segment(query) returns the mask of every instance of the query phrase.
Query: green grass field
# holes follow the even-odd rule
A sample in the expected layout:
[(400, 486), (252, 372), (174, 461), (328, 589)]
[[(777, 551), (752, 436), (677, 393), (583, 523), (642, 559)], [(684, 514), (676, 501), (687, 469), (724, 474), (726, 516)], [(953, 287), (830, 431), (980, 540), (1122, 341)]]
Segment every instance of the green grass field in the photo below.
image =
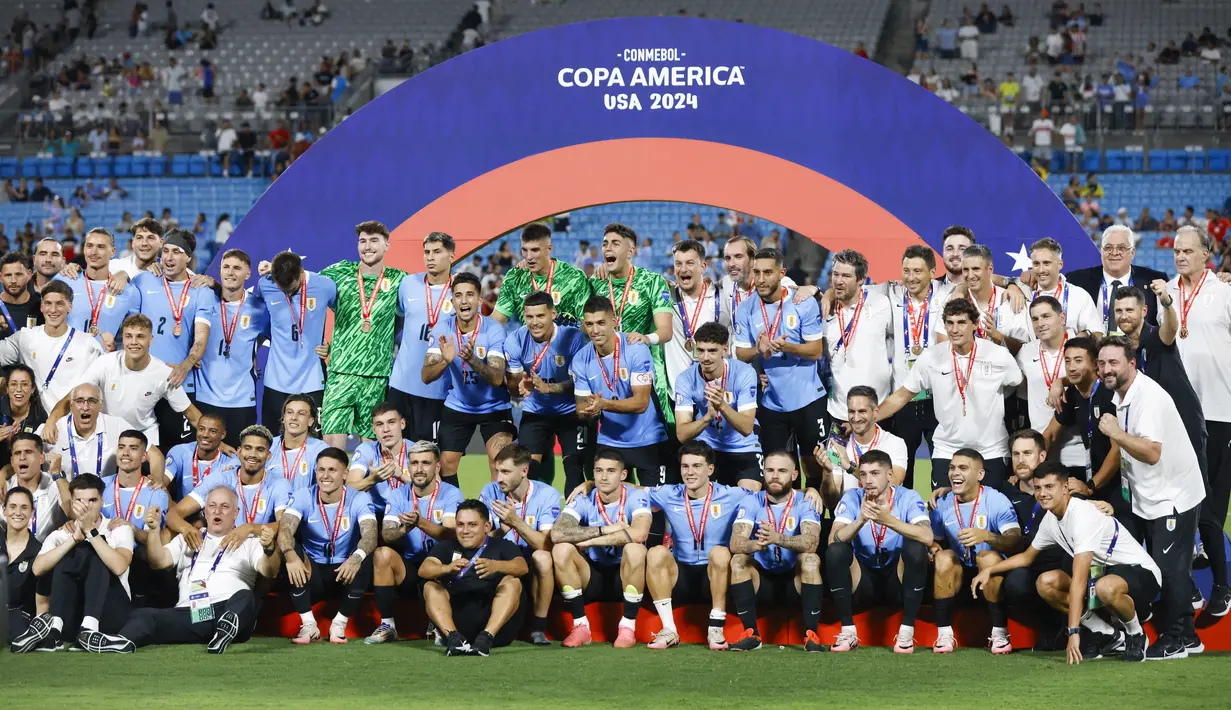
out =
[[(628, 707), (714, 708), (742, 703), (757, 707), (814, 707), (819, 703), (839, 703), (844, 707), (909, 708), (1038, 708), (1047, 701), (1080, 707), (1116, 703), (1119, 707), (1182, 708), (1227, 707), (1225, 680), (1231, 664), (1227, 654), (1209, 654), (1182, 661), (1128, 665), (1113, 659), (1067, 667), (1062, 653), (1019, 652), (996, 658), (984, 650), (962, 649), (952, 656), (935, 656), (923, 648), (911, 656), (895, 656), (887, 648), (862, 648), (852, 654), (805, 654), (801, 649), (769, 647), (750, 654), (716, 653), (695, 645), (656, 653), (643, 647), (621, 652), (601, 644), (582, 649), (536, 648), (519, 642), (486, 658), (450, 658), (423, 640), (370, 648), (354, 640), (344, 648), (322, 644), (298, 648), (284, 639), (264, 638), (233, 647), (222, 657), (207, 656), (202, 647), (154, 647), (130, 656), (97, 656), (81, 653), (0, 655), (0, 709), (88, 707), (193, 708), (440, 707), (444, 705), (541, 708)], [(489, 478), (483, 458), (471, 456), (462, 463), (463, 488), (474, 497)]]

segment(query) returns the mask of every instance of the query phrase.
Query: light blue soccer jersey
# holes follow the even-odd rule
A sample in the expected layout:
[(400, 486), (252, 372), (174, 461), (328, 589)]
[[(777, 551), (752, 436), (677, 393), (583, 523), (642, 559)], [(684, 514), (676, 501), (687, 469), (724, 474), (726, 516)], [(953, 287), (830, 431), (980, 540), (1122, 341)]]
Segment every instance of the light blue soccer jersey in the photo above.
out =
[[(629, 342), (625, 333), (616, 333), (620, 358), (617, 364), (614, 349), (611, 355), (600, 358), (592, 343), (578, 351), (571, 365), (570, 374), (573, 379), (575, 397), (595, 395), (608, 399), (627, 399), (633, 397), (633, 386), (654, 386), (654, 365), (649, 348), (643, 344)], [(650, 401), (645, 411), (639, 414), (623, 414), (606, 411), (601, 412), (597, 440), (597, 445), (623, 449), (652, 445), (666, 440), (666, 432), (651, 391)]]
[[(492, 501), (500, 501), (513, 506), (523, 520), (535, 531), (542, 532), (550, 530), (560, 513), (560, 494), (556, 489), (549, 485), (540, 482), (528, 481), (529, 487), (525, 501), (519, 503), (511, 500), (500, 489), (498, 483), (492, 482), (484, 486), (478, 499), (488, 506), (494, 529), (499, 523), (499, 518), (491, 508)], [(515, 530), (510, 529), (504, 535), (505, 539), (514, 542), (524, 548), (530, 546)]]
[[(427, 520), (438, 525), (443, 525), (446, 520), (455, 518), (458, 505), (465, 499), (459, 488), (437, 479), (436, 483), (422, 496), (417, 495), (413, 485), (408, 485), (391, 492), (385, 508), (385, 519), (389, 521), (396, 519), (399, 515), (417, 511), (421, 519)], [(402, 553), (404, 558), (422, 560), (438, 541), (430, 537), (422, 529), (415, 527), (406, 534)]]
[(276, 519), (276, 513), (287, 509), (291, 496), (291, 489), (285, 480), (273, 477), (266, 473), (258, 484), (241, 484), (239, 471), (214, 471), (190, 492), (189, 496), (203, 508), (210, 492), (219, 487), (229, 488), (238, 494), (238, 514), (236, 520), (236, 527), (247, 523), (260, 524), (268, 524)]
[[(820, 518), (806, 499), (802, 491), (792, 491), (791, 496), (786, 502), (766, 507), (767, 493), (763, 490), (754, 494), (747, 495), (744, 503), (737, 515), (736, 523), (748, 523), (754, 526), (753, 537), (758, 526), (771, 526), (784, 536), (796, 536), (800, 534), (805, 523), (820, 525)], [(771, 545), (765, 550), (754, 553), (753, 557), (757, 564), (767, 571), (786, 571), (794, 569), (800, 553), (778, 545)]]
[[(349, 469), (362, 468), (368, 476), (372, 470), (383, 465), (385, 461), (391, 461), (395, 459), (398, 469), (408, 475), (408, 452), (413, 443), (404, 439), (396, 449), (394, 456), (384, 455), (378, 441), (365, 441), (356, 448), (351, 458)], [(392, 477), (377, 483), (367, 492), (373, 497), (373, 503), (379, 510), (383, 510), (401, 488), (409, 486), (398, 478)]]
[(265, 469), (273, 476), (287, 479), (293, 492), (315, 485), (315, 473), (318, 454), (329, 446), (324, 441), (311, 437), (307, 437), (304, 444), (296, 449), (286, 450), (282, 435), (275, 437), (270, 447), (270, 458)]
[(167, 491), (155, 489), (145, 478), (139, 490), (135, 488), (120, 488), (117, 497), (116, 484), (118, 474), (103, 478), (105, 488), (102, 499), (102, 516), (106, 518), (122, 518), (128, 520), (138, 530), (146, 530), (145, 518), (147, 511), (152, 507), (157, 507), (162, 511), (161, 519), (165, 520), (166, 513), (171, 505)]
[(960, 543), (958, 537), (961, 529), (970, 528), (987, 530), (998, 535), (1020, 527), (1014, 507), (1006, 496), (992, 488), (980, 486), (976, 499), (966, 503), (959, 503), (955, 510), (956, 496), (951, 492), (940, 498), (935, 509), (930, 514), (933, 532), (937, 542), (946, 541), (945, 547), (957, 553), (963, 564), (972, 568), (976, 566), (975, 556), (983, 551), (992, 549), (988, 543), (980, 543), (971, 550)]
[(236, 457), (217, 452), (214, 459), (207, 461), (196, 460), (194, 467), (194, 456), (198, 445), (195, 441), (174, 446), (166, 454), (165, 473), (171, 483), (172, 488), (177, 491), (177, 501), (187, 495), (211, 474), (217, 472), (225, 472), (234, 476), (240, 465)]
[[(134, 280), (132, 285), (139, 297), (139, 311), (151, 319), (153, 327), (153, 337), (149, 353), (170, 365), (175, 365), (186, 359), (193, 343), (195, 322), (209, 324), (213, 319), (213, 312), (217, 306), (217, 298), (212, 290), (204, 287), (191, 288), (189, 279), (179, 282), (169, 282), (148, 272), (141, 272)], [(172, 300), (178, 310), (185, 289), (189, 290), (179, 322), (182, 330), (178, 336), (174, 332), (176, 321), (172, 307)], [(191, 375), (184, 382), (185, 390), (191, 392), (195, 377)], [(166, 296), (169, 287), (171, 297)]]
[[(793, 303), (794, 290), (789, 290), (777, 303), (766, 304), (758, 295), (743, 301), (735, 315), (735, 348), (754, 348), (761, 333), (771, 329), (776, 324), (775, 335), (797, 345), (823, 339), (824, 328), (816, 301), (811, 298), (800, 304)], [(817, 362), (782, 352), (767, 358), (759, 358), (769, 383), (763, 394), (762, 406), (777, 412), (789, 412), (798, 410), (827, 395), (827, 391), (819, 375)]]
[[(712, 495), (707, 509), (704, 499), (688, 499), (686, 487), (682, 484), (669, 484), (649, 488), (649, 498), (653, 508), (664, 512), (673, 541), (672, 553), (679, 564), (690, 565), (707, 565), (709, 552), (714, 546), (729, 546), (732, 528), (741, 507), (745, 504), (748, 493), (744, 488), (726, 486), (710, 482)], [(685, 506), (692, 510), (692, 525)], [(694, 527), (701, 538), (699, 543), (693, 532)]]
[(73, 280), (57, 275), (54, 279), (67, 283), (73, 291), (73, 299), (72, 308), (68, 316), (68, 324), (84, 332), (90, 332), (94, 305), (98, 308), (97, 324), (100, 342), (102, 333), (113, 333), (118, 341), (120, 336), (120, 326), (125, 316), (140, 311), (140, 297), (135, 287), (131, 284), (118, 294), (112, 292), (108, 289), (106, 281), (87, 281), (83, 273)]
[(335, 305), (337, 293), (336, 286), (332, 280), (317, 273), (304, 270), (305, 286), (289, 297), (278, 288), (268, 275), (257, 281), (256, 291), (265, 303), (270, 318), (270, 349), (263, 374), (263, 385), (279, 393), (290, 394), (321, 391), (324, 387), (324, 373), (321, 360), (314, 348), (323, 343), (328, 308)]
[[(428, 399), (445, 400), (449, 389), (449, 377), (443, 377), (431, 383), (424, 383), (422, 377), (422, 364), (429, 348), (435, 341), (433, 331), (440, 321), (454, 313), (451, 301), (451, 279), (448, 283), (429, 287), (426, 281), (426, 272), (407, 275), (399, 284), (398, 299), (398, 312), (404, 316), (404, 324), (388, 385), (401, 392)], [(434, 316), (429, 320), (429, 308)]]
[(376, 521), (375, 509), (369, 494), (346, 487), (337, 503), (321, 505), (318, 486), (298, 490), (283, 514), (300, 518), (297, 534), (306, 556), (319, 564), (340, 564), (352, 555), (357, 548), (360, 538), (360, 523), (366, 520)]
[[(579, 495), (563, 509), (562, 514), (574, 517), (582, 527), (602, 527), (606, 525), (616, 524), (622, 519), (630, 524), (637, 515), (652, 515), (649, 490), (623, 483), (624, 497), (622, 516), (620, 501), (605, 504), (600, 501), (597, 487), (584, 496)], [(610, 566), (619, 565), (622, 559), (623, 546), (590, 547), (585, 550), (586, 556), (595, 563)], [(600, 508), (607, 514), (605, 518)]]
[[(852, 546), (857, 557), (870, 567), (879, 568), (896, 565), (904, 540), (900, 534), (887, 527), (868, 521), (860, 529), (852, 541)], [(892, 489), (892, 501), (891, 510), (894, 517), (909, 524), (916, 524), (930, 520), (920, 495), (913, 490), (895, 485)], [(858, 517), (865, 495), (864, 488), (853, 488), (845, 492), (834, 512), (834, 522), (851, 523)]]
[[(735, 358), (725, 360), (724, 373), (717, 380), (723, 388), (724, 395), (729, 405), (738, 412), (743, 412), (757, 407), (757, 393), (758, 377), (754, 368)], [(717, 451), (732, 453), (761, 452), (761, 447), (755, 424), (753, 432), (746, 436), (742, 434), (722, 418), (715, 418), (696, 438)], [(683, 371), (675, 382), (675, 407), (677, 412), (690, 411), (694, 421), (700, 419), (710, 407), (705, 395), (706, 381), (702, 375), (700, 363), (695, 363)]]
[[(211, 315), (209, 339), (198, 370), (196, 396), (199, 401), (213, 406), (227, 408), (247, 408), (256, 406), (255, 356), (258, 344), (269, 337), (269, 318), (265, 303), (258, 295), (246, 294), (242, 304), (219, 302)], [(231, 339), (228, 347), (226, 333), (231, 331)]]
[[(449, 363), (442, 378), (449, 380), (449, 390), (445, 400), (445, 406), (455, 411), (470, 414), (485, 414), (511, 409), (509, 391), (503, 386), (493, 386), (477, 374), (473, 369), (464, 363), (459, 354)], [(495, 319), (483, 318), (478, 329), (478, 334), (462, 334), (462, 338), (468, 341), (474, 336), (473, 345), (476, 359), (484, 360), (494, 357), (500, 360), (505, 360), (504, 348), (505, 334), (504, 327)], [(455, 315), (442, 318), (433, 334), (433, 341), (426, 353), (440, 355), (438, 338), (443, 334), (458, 346)]]
[[(535, 342), (525, 326), (520, 327), (506, 339), (505, 346), (509, 372), (513, 374), (534, 372), (546, 382), (557, 383), (570, 380), (569, 365), (580, 350), (587, 346), (586, 338), (576, 327), (555, 325), (549, 342), (545, 345)], [(576, 407), (574, 394), (546, 395), (533, 390), (530, 395), (522, 400), (522, 411), (547, 416), (557, 416), (573, 413)], [(539, 365), (535, 369), (536, 359)]]

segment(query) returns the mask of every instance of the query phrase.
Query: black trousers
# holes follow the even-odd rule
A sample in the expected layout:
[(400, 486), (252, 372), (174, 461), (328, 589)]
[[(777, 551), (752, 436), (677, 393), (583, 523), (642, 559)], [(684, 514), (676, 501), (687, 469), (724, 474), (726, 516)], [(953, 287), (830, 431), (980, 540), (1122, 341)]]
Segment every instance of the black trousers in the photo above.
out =
[(353, 616), (358, 611), (363, 594), (371, 588), (373, 579), (373, 557), (369, 556), (365, 558), (350, 585), (344, 585), (336, 579), (337, 571), (341, 564), (328, 564), (315, 561), (300, 552), (299, 556), (311, 569), (311, 575), (306, 587), (291, 587), (291, 598), (297, 613), (311, 613), (313, 604), (322, 600), (340, 598), (339, 612), (348, 617)]
[(155, 644), (205, 644), (213, 637), (217, 621), (225, 612), (234, 612), (239, 618), (240, 633), (234, 641), (241, 643), (249, 639), (256, 622), (257, 604), (254, 593), (247, 589), (238, 591), (227, 599), (213, 604), (213, 620), (204, 622), (192, 623), (190, 607), (179, 607), (164, 609), (143, 608), (135, 611), (120, 631), (119, 635), (131, 640), (137, 648)]
[(927, 442), (930, 451), (933, 446), (933, 436), (938, 424), (935, 414), (933, 400), (929, 399), (909, 402), (888, 421), (889, 429), (905, 441), (908, 455), (905, 483), (906, 488), (914, 488), (914, 469), (917, 451), (923, 441)]
[(1043, 573), (1054, 570), (1061, 570), (1071, 574), (1072, 559), (1055, 549), (1042, 552), (1030, 567), (1017, 568), (1004, 575), (1001, 590), (1001, 597), (1011, 617), (1037, 630), (1058, 629), (1063, 625), (1064, 618), (1041, 598), (1037, 590), (1037, 580)]
[[(1009, 467), (1006, 459), (997, 457), (986, 457), (984, 463), (984, 476), (982, 483), (987, 487), (1002, 491), (1006, 488), (1009, 472)], [(948, 471), (950, 464), (950, 458), (934, 458), (932, 460), (932, 489), (949, 487)]]
[(1156, 626), (1161, 632), (1176, 635), (1189, 635), (1194, 632), (1191, 599), (1192, 590), (1190, 573), (1193, 557), (1193, 542), (1196, 534), (1200, 505), (1186, 511), (1173, 511), (1172, 515), (1145, 521), (1150, 554), (1160, 569), (1162, 577), (1161, 600), (1163, 604), (1163, 613)]
[(105, 633), (114, 633), (123, 627), (130, 614), (131, 601), (119, 578), (112, 573), (88, 543), (81, 543), (66, 554), (52, 571), (53, 582), (49, 608), (50, 614), (63, 620), (62, 638), (76, 638), (83, 617), (93, 617), (99, 621), (99, 630)]
[(20, 607), (7, 609), (7, 631), (0, 638), (5, 638), (5, 643), (10, 644), (18, 637), (27, 631), (31, 617), (30, 613), (27, 610)]
[(1206, 476), (1206, 497), (1202, 504), (1198, 525), (1202, 542), (1209, 559), (1214, 585), (1226, 586), (1228, 582), (1228, 576), (1223, 527), (1228, 511), (1228, 505), (1231, 500), (1231, 423), (1207, 420), (1206, 458), (1208, 470)]

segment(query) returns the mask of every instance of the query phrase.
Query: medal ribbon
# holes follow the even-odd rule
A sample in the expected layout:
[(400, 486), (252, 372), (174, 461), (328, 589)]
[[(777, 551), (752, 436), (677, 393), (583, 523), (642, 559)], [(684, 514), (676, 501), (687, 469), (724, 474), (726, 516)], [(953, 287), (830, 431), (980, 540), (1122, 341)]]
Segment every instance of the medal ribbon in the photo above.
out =
[(306, 451), (307, 440), (306, 439), (299, 449), (293, 465), (288, 467), (289, 460), (287, 456), (287, 451), (285, 447), (285, 441), (282, 442), (281, 451), (284, 478), (291, 482), (296, 475), (300, 466), (301, 460)]
[[(880, 551), (887, 533), (889, 529), (887, 525), (881, 525), (878, 533), (876, 522), (869, 521), (875, 546), (875, 553), (877, 561), (879, 564)], [(891, 486), (888, 503), (888, 506), (892, 515), (892, 509), (895, 491)]]
[(437, 323), (445, 301), (450, 291), (452, 282), (451, 275), (443, 288), (439, 299), (433, 304), (431, 292), (431, 287), (425, 274), (424, 280), (425, 286), (426, 301), (428, 306), (427, 313), (427, 320), (429, 328), (434, 328)]
[[(959, 531), (967, 527), (962, 515), (957, 494), (953, 493), (953, 500), (955, 515)], [(971, 512), (971, 525), (975, 523), (977, 513), (981, 500), (984, 486), (980, 485)], [(968, 548), (965, 552), (966, 559), (969, 561), (973, 548)]]
[[(426, 515), (429, 522), (433, 520), (432, 516), (434, 511), (434, 506), (441, 488), (441, 481), (437, 478), (435, 487), (428, 500)], [(413, 484), (410, 491), (412, 506), (417, 513), (419, 505), (419, 497), (416, 493)]]
[(615, 311), (617, 331), (621, 328), (622, 316), (627, 299), (631, 289), (636, 268), (635, 266), (629, 265), (629, 274), (623, 289), (622, 295), (618, 305), (615, 302), (615, 297), (613, 284), (614, 278), (609, 277), (608, 281), (609, 297)]
[[(1115, 294), (1110, 292), (1109, 285), (1105, 280), (1100, 288), (1100, 300), (1102, 307), (1103, 315), (1103, 319), (1105, 326), (1110, 327), (1110, 303)], [(1126, 276), (1126, 282), (1122, 283), (1121, 288), (1133, 285), (1131, 274), (1131, 270)]]
[(337, 507), (332, 527), (329, 524), (326, 509), (326, 504), (321, 500), (319, 486), (318, 489), (318, 508), (321, 515), (322, 524), (326, 527), (326, 531), (329, 536), (328, 551), (327, 557), (331, 559), (336, 548), (336, 541), (340, 528), (340, 523), (345, 509), (346, 491), (345, 487), (342, 488), (341, 496), (337, 504)]
[[(703, 281), (701, 290), (691, 317), (687, 315), (685, 306), (682, 295), (678, 304), (678, 309), (681, 315), (681, 322), (686, 340), (692, 340), (699, 319), (708, 287), (708, 283)], [(714, 303), (717, 304), (717, 298)]]
[(617, 522), (625, 519), (625, 509), (627, 493), (627, 488), (621, 483), (620, 493), (616, 517), (614, 521), (609, 517), (606, 510), (606, 506), (602, 501), (599, 493), (596, 490), (595, 497), (596, 507), (607, 525), (613, 525)]
[(1210, 272), (1206, 269), (1195, 286), (1191, 297), (1186, 298), (1184, 292), (1185, 292), (1184, 281), (1182, 277), (1177, 277), (1179, 293), (1181, 303), (1181, 329), (1187, 332), (1187, 321), (1189, 312), (1197, 297), (1203, 285), (1206, 278)]
[[(400, 469), (405, 470), (407, 463), (407, 453), (406, 440), (403, 438), (399, 453), (394, 461), (394, 463), (399, 465)], [(387, 481), (392, 489), (396, 490), (402, 486), (403, 482), (397, 476), (393, 476)], [(377, 446), (381, 459), (382, 466), (387, 462), (384, 449), (377, 442)]]
[[(240, 316), (240, 312), (246, 299), (247, 291), (241, 291), (241, 298), (237, 305), (234, 317), (230, 321), (230, 325), (228, 329), (227, 305), (226, 301), (220, 301), (221, 315), (221, 322), (225, 347), (225, 351), (229, 356), (230, 346), (234, 336)], [(302, 331), (300, 332), (300, 343), (303, 340)]]
[(958, 362), (958, 355), (955, 348), (951, 349), (951, 354), (953, 359), (954, 371), (954, 375), (959, 393), (963, 404), (964, 412), (967, 404), (967, 397), (966, 392), (970, 383), (977, 351), (977, 340), (971, 344), (971, 350), (965, 376), (964, 379), (959, 371)]
[[(540, 289), (535, 280), (533, 272), (528, 272), (531, 285), (533, 291), (543, 290), (550, 295), (554, 277), (554, 273), (556, 269), (556, 263), (555, 259), (549, 259), (549, 271), (544, 288)], [(631, 273), (630, 275), (630, 282), (631, 280)]]
[(243, 515), (246, 523), (251, 524), (254, 522), (259, 506), (265, 483), (267, 479), (263, 477), (261, 482), (258, 486), (251, 509), (247, 504), (244, 494), (244, 485), (242, 482), (242, 470), (237, 473), (237, 492), (243, 511)]
[(620, 348), (620, 334), (616, 332), (613, 356), (613, 377), (609, 378), (603, 361), (603, 357), (596, 354), (600, 372), (607, 387), (611, 392), (613, 397), (618, 397), (617, 387), (619, 380)]
[(850, 323), (843, 323), (843, 307), (836, 308), (840, 334), (839, 341), (834, 350), (835, 357), (840, 349), (845, 346), (849, 352), (850, 344), (853, 340), (865, 301), (866, 293), (861, 287), (858, 300), (856, 305), (853, 309), (853, 314)]
[(19, 326), (9, 311), (7, 306), (1, 298), (0, 301), (0, 312), (2, 312), (5, 319), (10, 330), (14, 333), (19, 329)]
[(198, 449), (194, 449), (192, 463), (192, 473), (193, 487), (195, 488), (204, 478), (208, 476), (213, 466), (220, 458), (220, 454), (216, 452), (215, 457), (212, 461), (209, 461), (204, 473), (199, 473), (199, 466)]
[(775, 531), (780, 536), (784, 534), (786, 529), (789, 516), (789, 512), (795, 503), (797, 492), (792, 491), (783, 509), (783, 515), (781, 525), (777, 523), (773, 512), (771, 503), (767, 491), (766, 500), (766, 509), (768, 521), (770, 525)]
[[(527, 479), (527, 489), (526, 494), (522, 501), (519, 513), (519, 517), (524, 521), (526, 518), (527, 505), (532, 496), (533, 490), (533, 481)], [(521, 539), (519, 533), (514, 529), (513, 531), (516, 541), (520, 544)], [(506, 495), (506, 501), (511, 499)]]
[(1040, 341), (1040, 361), (1046, 388), (1050, 390), (1053, 384), (1058, 377), (1063, 361), (1063, 352), (1068, 339), (1068, 334), (1066, 333), (1060, 349), (1057, 353), (1054, 367), (1049, 374), (1049, 370), (1046, 361), (1046, 354)]
[(162, 279), (165, 292), (173, 317), (176, 326), (182, 328), (183, 313), (190, 295), (189, 281), (185, 281), (178, 301), (178, 307), (175, 299), (172, 294), (170, 283), (164, 275)]
[(96, 301), (90, 279), (85, 278), (85, 286), (91, 310), (90, 328), (97, 328), (98, 324), (99, 315), (106, 298), (109, 289), (109, 285), (105, 280), (100, 294)]
[(714, 484), (710, 482), (703, 503), (703, 510), (701, 515), (699, 527), (694, 521), (694, 516), (692, 510), (692, 501), (685, 489), (684, 493), (685, 503), (684, 508), (687, 515), (687, 521), (695, 543), (695, 549), (699, 550), (703, 549), (705, 531), (707, 526), (710, 507), (714, 491)]
[[(123, 515), (123, 519), (130, 522), (135, 507), (140, 493), (145, 483), (145, 478), (141, 476), (132, 494), (127, 507)], [(117, 477), (113, 488), (114, 502), (114, 508), (118, 516), (121, 509), (121, 488)]]
[(772, 324), (770, 323), (763, 298), (760, 302), (760, 305), (767, 338), (772, 341), (776, 338), (777, 332), (781, 321), (782, 313), (788, 293), (788, 288), (782, 287), (778, 310)]
[(875, 449), (881, 436), (883, 430), (877, 424), (875, 436), (870, 444), (865, 448), (860, 447), (853, 433), (847, 443), (849, 456), (855, 465), (858, 466), (865, 451)]
[[(306, 321), (307, 283), (309, 276), (308, 271), (303, 271), (301, 280), (300, 291), (300, 304), (299, 308), (298, 319), (295, 324), (298, 329), (299, 339), (298, 337), (299, 347), (302, 349), (304, 341), (304, 325)], [(295, 310), (291, 296), (284, 294), (288, 305), (288, 314), (294, 314)]]
[[(534, 353), (531, 369), (531, 371), (537, 374), (542, 361), (550, 348), (551, 342), (556, 333), (554, 328), (540, 352)], [(531, 347), (533, 351), (533, 338), (531, 338)]]
[[(988, 309), (986, 312), (989, 316), (993, 315), (997, 305), (997, 288), (993, 283), (992, 288), (991, 296), (988, 302)], [(986, 338), (986, 331), (982, 325), (981, 317), (979, 321), (976, 325), (976, 333), (977, 337)], [(974, 304), (981, 314), (985, 312), (979, 306), (973, 294), (968, 294), (968, 299)]]
[[(466, 339), (473, 352), (478, 335), (480, 332), (483, 315), (480, 313), (476, 315), (476, 322), (473, 330)], [(464, 335), (461, 331), (459, 321), (455, 317), (455, 335), (459, 349)], [(464, 374), (468, 369), (464, 359), (461, 362), (461, 368)]]
[(912, 343), (926, 348), (929, 334), (929, 324), (930, 302), (933, 292), (934, 284), (930, 284), (926, 298), (920, 307), (920, 315), (916, 320), (914, 303), (907, 289), (904, 294), (903, 323), (903, 330), (905, 335), (904, 352), (909, 351)]
[(371, 323), (371, 314), (377, 301), (382, 284), (384, 280), (384, 275), (383, 271), (378, 277), (372, 292), (370, 300), (365, 296), (365, 283), (361, 268), (357, 268), (357, 284), (360, 301), (361, 317), (363, 321)]

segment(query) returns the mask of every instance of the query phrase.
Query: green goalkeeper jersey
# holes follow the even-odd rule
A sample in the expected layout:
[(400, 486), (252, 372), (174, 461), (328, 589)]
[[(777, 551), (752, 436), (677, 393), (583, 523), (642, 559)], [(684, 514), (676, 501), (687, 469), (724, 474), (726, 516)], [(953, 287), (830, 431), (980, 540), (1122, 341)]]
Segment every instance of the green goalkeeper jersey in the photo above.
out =
[[(328, 368), (332, 372), (373, 377), (389, 377), (392, 367), (399, 286), (406, 273), (396, 268), (386, 267), (382, 277), (365, 276), (362, 300), (372, 304), (370, 313), (371, 327), (367, 333), (363, 329), (362, 307), (358, 279), (358, 262), (342, 261), (325, 268), (320, 272), (336, 284), (337, 294)], [(380, 290), (378, 295), (372, 296), (378, 280)]]
[(545, 290), (551, 292), (557, 312), (557, 322), (568, 324), (580, 323), (585, 303), (592, 293), (590, 281), (581, 270), (567, 263), (552, 259), (554, 267), (548, 276), (538, 276), (525, 269), (514, 268), (504, 276), (495, 310), (518, 322), (523, 322), (522, 310), (525, 297), (534, 291)]
[[(617, 329), (622, 332), (649, 335), (656, 331), (654, 316), (659, 313), (673, 313), (669, 286), (662, 275), (643, 268), (630, 267), (631, 286), (628, 279), (596, 278), (590, 279), (594, 294), (607, 297), (611, 300), (617, 319)], [(662, 344), (649, 346), (655, 367), (655, 391), (661, 414), (668, 425), (674, 425), (674, 410), (673, 397), (667, 376)]]

